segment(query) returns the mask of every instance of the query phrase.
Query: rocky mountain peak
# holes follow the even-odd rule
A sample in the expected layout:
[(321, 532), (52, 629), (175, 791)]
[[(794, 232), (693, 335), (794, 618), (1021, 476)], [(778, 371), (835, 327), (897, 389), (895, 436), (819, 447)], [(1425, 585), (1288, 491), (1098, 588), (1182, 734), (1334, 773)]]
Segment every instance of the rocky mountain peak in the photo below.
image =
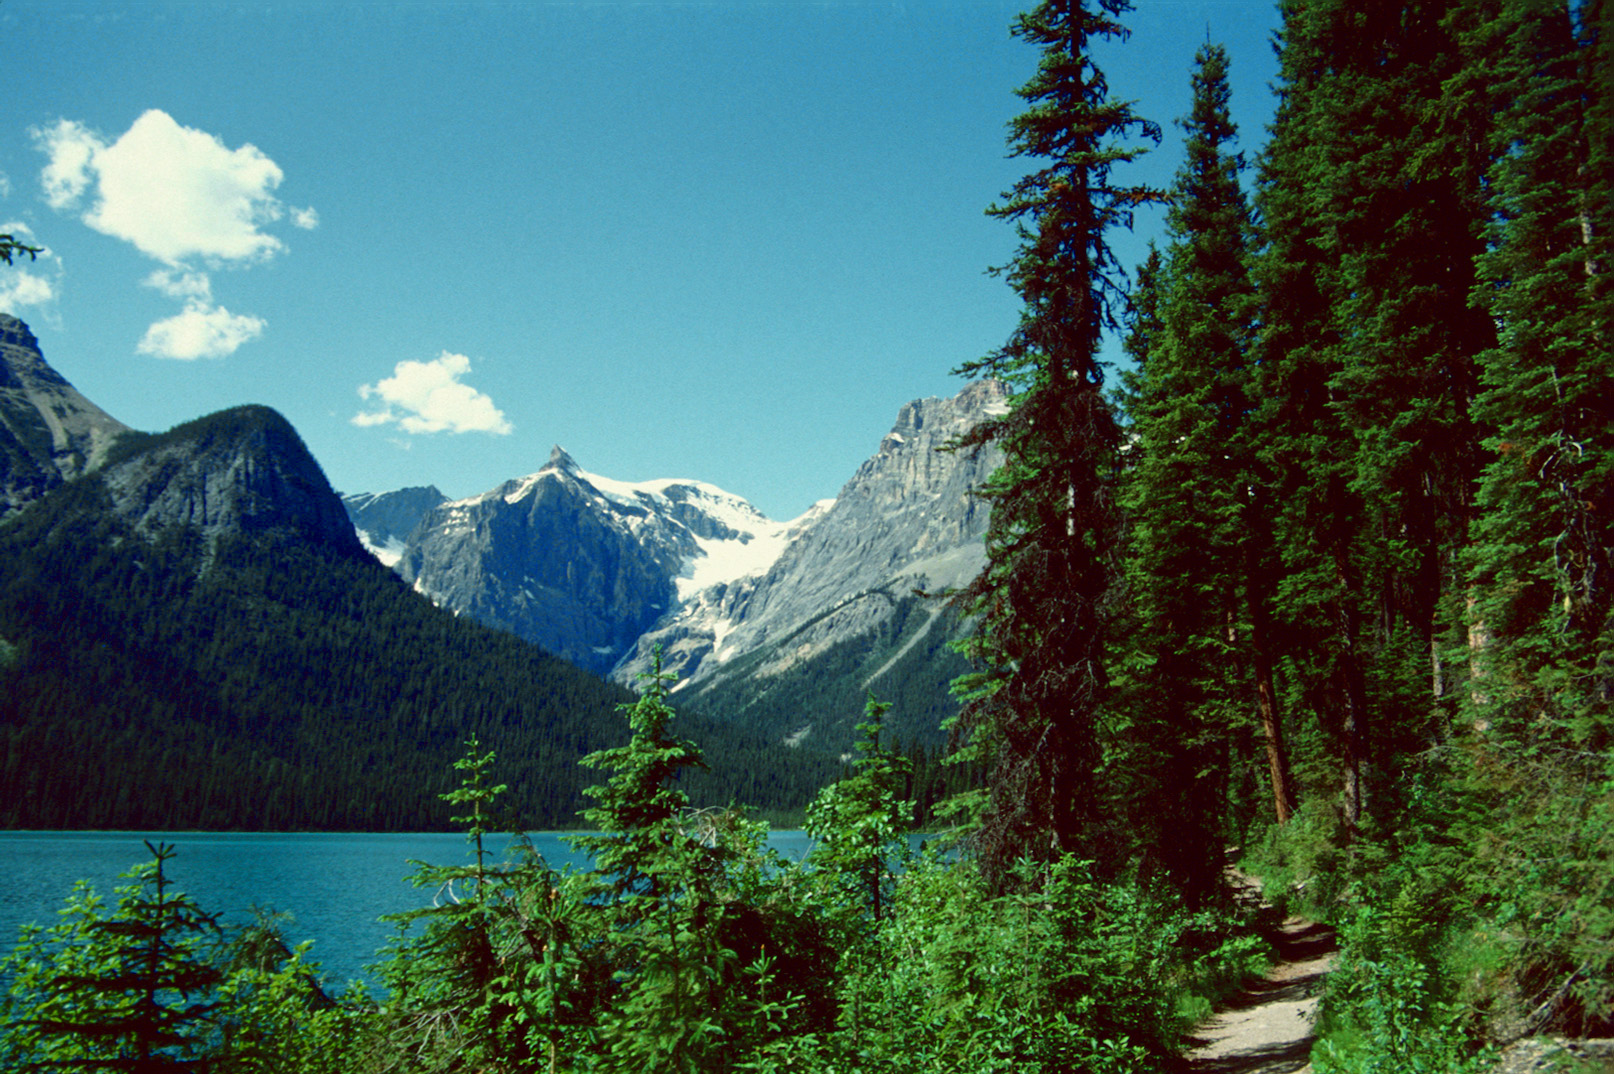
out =
[(131, 430), (88, 400), (44, 360), (37, 339), (23, 320), (0, 314), (0, 519), (62, 483), (101, 466), (114, 440)]
[(570, 454), (558, 444), (553, 446), (548, 461), (539, 472), (554, 471), (575, 476), (580, 473), (580, 468)]
[(688, 595), (679, 610), (641, 638), (635, 654), (616, 668), (613, 678), (629, 684), (646, 668), (655, 645), (663, 647), (668, 667), (693, 685), (714, 674), (738, 655), (791, 639), (763, 671), (778, 671), (815, 655), (841, 639), (875, 628), (895, 607), (893, 596), (916, 588), (939, 589), (963, 585), (985, 565), (982, 540), (989, 508), (973, 494), (1002, 459), (995, 449), (953, 452), (941, 450), (1007, 405), (1007, 389), (998, 381), (972, 383), (955, 397), (919, 399), (900, 408), (895, 424), (833, 502), (800, 527), (766, 573), (740, 584)]
[[(23, 385), (25, 374), (36, 369), (50, 370), (44, 363), (37, 340), (26, 323), (10, 315), (0, 314), (0, 388), (15, 388)], [(60, 376), (56, 375), (55, 380), (62, 381)]]
[(292, 425), (278, 412), (263, 406), (241, 406), (189, 422), (143, 443), (140, 450), (106, 466), (101, 472), (117, 513), (139, 532), (152, 533), (176, 526), (193, 526), (211, 541), (225, 534), (286, 530), (312, 541), (357, 554), (362, 548), (342, 503)]

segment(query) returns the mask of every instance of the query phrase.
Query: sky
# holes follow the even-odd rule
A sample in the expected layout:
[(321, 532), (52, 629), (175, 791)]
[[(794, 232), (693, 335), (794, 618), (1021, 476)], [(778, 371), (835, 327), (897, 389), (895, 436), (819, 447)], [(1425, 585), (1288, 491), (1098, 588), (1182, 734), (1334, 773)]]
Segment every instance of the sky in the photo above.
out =
[[(49, 363), (118, 420), (154, 432), (233, 405), (268, 404), (292, 421), (338, 491), (366, 493), (432, 483), (451, 497), (471, 496), (541, 468), (558, 443), (585, 469), (628, 482), (679, 476), (714, 483), (782, 521), (839, 492), (911, 399), (955, 394), (966, 384), (953, 370), (1000, 347), (1017, 323), (1017, 296), (988, 270), (1014, 257), (1014, 226), (984, 213), (1034, 162), (1008, 157), (1006, 132), (1038, 53), (1008, 31), (1023, 2), (710, 0), (706, 2), (101, 2), (3, 0), (0, 18), (8, 59), (0, 105), (0, 229), (48, 250), (35, 262), (0, 268), (0, 308), (29, 322)], [(1167, 186), (1178, 165), (1194, 52), (1209, 39), (1228, 48), (1241, 145), (1253, 161), (1273, 112), (1273, 0), (1134, 0), (1129, 40), (1096, 53), (1113, 93), (1164, 127), (1165, 141), (1115, 179)], [(1156, 212), (1111, 239), (1124, 265), (1135, 266), (1164, 225)]]

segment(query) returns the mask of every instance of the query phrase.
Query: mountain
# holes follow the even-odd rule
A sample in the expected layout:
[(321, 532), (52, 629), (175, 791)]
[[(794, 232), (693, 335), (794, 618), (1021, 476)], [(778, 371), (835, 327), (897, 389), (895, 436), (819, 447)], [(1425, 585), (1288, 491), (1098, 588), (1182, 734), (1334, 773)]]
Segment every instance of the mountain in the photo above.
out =
[(614, 675), (626, 682), (656, 644), (685, 656), (679, 703), (751, 726), (795, 746), (813, 737), (839, 750), (852, 740), (865, 696), (871, 691), (893, 704), (889, 725), (900, 735), (938, 745), (943, 721), (957, 710), (948, 687), (966, 664), (949, 646), (969, 626), (946, 601), (932, 595), (965, 585), (986, 565), (983, 541), (989, 506), (973, 494), (1002, 461), (996, 448), (957, 453), (948, 447), (985, 418), (1006, 410), (1007, 392), (1000, 382), (982, 381), (947, 399), (922, 399), (903, 406), (892, 429), (833, 500), (821, 508), (766, 572), (722, 593), (705, 592), (641, 639), (637, 652)]
[(123, 438), (95, 472), (109, 497), (109, 510), (136, 533), (153, 537), (178, 528), (188, 528), (212, 543), (223, 537), (280, 529), (344, 554), (356, 554), (362, 549), (344, 507), (293, 427), (277, 411), (261, 406), (241, 406), (187, 423), (161, 435), (137, 434)]
[(706, 483), (670, 480), (626, 484), (586, 472), (558, 446), (543, 469), (475, 497), (444, 503), (427, 513), (408, 539), (394, 569), (438, 605), (514, 633), (599, 675), (609, 672), (643, 635), (693, 592), (767, 566), (782, 551), (793, 530), (764, 517), (744, 500)]
[(130, 430), (82, 396), (44, 360), (35, 337), (24, 322), (0, 313), (0, 520), (66, 481), (97, 468), (114, 442)]
[[(986, 506), (970, 494), (1000, 462), (996, 451), (944, 452), (949, 443), (1007, 405), (1004, 386), (989, 381), (971, 385), (950, 399), (923, 399), (903, 406), (891, 431), (835, 498), (786, 523), (768, 519), (743, 499), (712, 485), (692, 480), (618, 481), (587, 472), (558, 446), (542, 469), (471, 498), (443, 503), (426, 512), (404, 543), (394, 567), (415, 589), (443, 607), (519, 635), (589, 670), (632, 685), (661, 646), (666, 670), (678, 674), (681, 703), (731, 718), (756, 708), (756, 691), (820, 698), (806, 710), (765, 722), (776, 741), (800, 742), (806, 730), (835, 716), (845, 725), (833, 739), (848, 739), (866, 690), (908, 677), (912, 728), (934, 741), (940, 719), (953, 709), (946, 685), (963, 667), (945, 646), (964, 627), (942, 601), (921, 599), (914, 592), (963, 585), (982, 567)], [(366, 498), (349, 497), (349, 512), (360, 527)]]
[(408, 488), (380, 494), (362, 493), (344, 495), (341, 500), (362, 544), (386, 566), (395, 566), (405, 547), (405, 540), (427, 513), (447, 500), (446, 496), (434, 486)]
[[(922, 399), (903, 406), (893, 428), (833, 501), (824, 502), (804, 520), (768, 570), (736, 585), (699, 590), (641, 640), (636, 653), (617, 670), (625, 681), (643, 666), (653, 645), (681, 655), (677, 668), (692, 685), (717, 674), (737, 656), (768, 647), (774, 655), (756, 670), (774, 674), (814, 655), (841, 637), (866, 632), (891, 615), (891, 593), (960, 587), (986, 564), (981, 539), (987, 520), (987, 506), (971, 494), (1001, 461), (996, 452), (954, 453), (944, 449), (1006, 403), (1005, 388), (995, 381), (975, 383), (950, 399)], [(927, 614), (932, 621), (943, 612), (938, 602)]]
[[(470, 735), (498, 754), (498, 778), (511, 786), (505, 802), (529, 828), (572, 825), (596, 773), (578, 768), (582, 754), (625, 741), (628, 732), (617, 707), (631, 695), (528, 643), (437, 608), (365, 552), (341, 501), (289, 422), (266, 407), (239, 407), (151, 435), (107, 424), (55, 374), (33, 348), (24, 384), (9, 401), (6, 430), (63, 429), (60, 457), (76, 467), (0, 519), (0, 828), (423, 830), (443, 827), (451, 810), (439, 800)], [(830, 758), (778, 758), (776, 746), (742, 728), (687, 717), (678, 730), (701, 742), (711, 768), (687, 783), (701, 805), (739, 799), (773, 811), (799, 809), (836, 770)], [(40, 472), (40, 453), (32, 448), (16, 456)], [(19, 399), (40, 400), (31, 419)]]

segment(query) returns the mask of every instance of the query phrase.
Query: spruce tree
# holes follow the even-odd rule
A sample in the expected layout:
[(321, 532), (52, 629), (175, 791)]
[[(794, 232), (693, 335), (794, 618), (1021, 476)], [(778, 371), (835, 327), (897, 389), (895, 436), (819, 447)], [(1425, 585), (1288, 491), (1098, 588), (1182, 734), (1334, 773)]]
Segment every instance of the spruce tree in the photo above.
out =
[(169, 844), (145, 842), (153, 860), (134, 869), (113, 914), (102, 919), (89, 904), (75, 943), (59, 951), (31, 983), (39, 998), (27, 1019), (36, 1048), (22, 1069), (130, 1071), (134, 1074), (210, 1069), (220, 1057), (209, 1053), (210, 1036), (218, 1007), (214, 994), (224, 975), (206, 959), (205, 946), (220, 934), (217, 915), (205, 913), (186, 894), (173, 892), (167, 865), (177, 851)]
[(1251, 218), (1239, 180), (1243, 159), (1231, 148), (1238, 134), (1229, 114), (1228, 57), (1220, 46), (1206, 45), (1196, 57), (1191, 114), (1179, 122), (1187, 135), (1186, 160), (1173, 186), (1165, 263), (1140, 274), (1142, 308), (1127, 345), (1145, 360), (1133, 379), (1131, 439), (1123, 498), (1128, 524), (1128, 589), (1138, 618), (1129, 637), (1136, 651), (1128, 694), (1134, 767), (1154, 770), (1139, 789), (1136, 827), (1190, 896), (1201, 899), (1218, 885), (1227, 791), (1238, 743), (1250, 739), (1248, 713), (1261, 713), (1278, 820), (1285, 820), (1292, 805), (1277, 713), (1270, 703), (1270, 656), (1253, 650), (1268, 647), (1265, 528), (1260, 525), (1250, 415), (1251, 344), (1255, 296), (1247, 265)]
[(1499, 722), (1544, 712), (1556, 719), (1607, 709), (1614, 675), (1606, 665), (1614, 605), (1614, 342), (1611, 338), (1610, 232), (1614, 219), (1606, 126), (1612, 92), (1597, 69), (1614, 45), (1593, 35), (1600, 3), (1583, 5), (1584, 37), (1579, 41), (1569, 13), (1560, 4), (1514, 3), (1488, 30), (1500, 46), (1498, 97), (1506, 102), (1495, 137), (1496, 161), (1491, 172), (1492, 244), (1480, 263), (1484, 275), (1475, 293), (1501, 327), (1499, 344), (1482, 355), (1483, 391), (1476, 405), (1494, 432), (1479, 497), (1484, 513), (1474, 528), (1475, 545), (1470, 554), (1477, 683), (1469, 694), (1478, 718)]
[(1486, 212), (1481, 202), (1481, 157), (1470, 144), (1477, 111), (1471, 98), (1446, 89), (1462, 73), (1462, 58), (1446, 4), (1362, 5), (1329, 1), (1285, 4), (1278, 108), (1258, 190), (1265, 245), (1256, 270), (1262, 302), (1258, 354), (1261, 441), (1283, 570), (1277, 594), (1300, 692), (1332, 739), (1342, 776), (1343, 816), (1353, 829), (1369, 814), (1369, 789), (1388, 789), (1399, 776), (1400, 760), (1438, 740), (1451, 713), (1453, 676), (1442, 655), (1462, 630), (1457, 563), (1470, 510), (1479, 436), (1469, 409), (1475, 386), (1474, 358), (1492, 339), (1490, 320), (1467, 303)]
[(1614, 930), (1608, 908), (1611, 833), (1614, 829), (1609, 760), (1614, 744), (1614, 390), (1614, 298), (1608, 281), (1614, 223), (1613, 36), (1604, 3), (1560, 4), (1515, 0), (1471, 27), (1470, 48), (1484, 63), (1497, 112), (1488, 189), (1493, 220), (1474, 298), (1500, 326), (1497, 346), (1480, 354), (1482, 389), (1475, 408), (1491, 432), (1467, 561), (1471, 676), (1462, 689), (1465, 736), (1457, 753), (1461, 789), (1475, 805), (1461, 831), (1471, 854), (1465, 873), (1470, 903), (1488, 918), (1506, 920), (1520, 941), (1507, 986), (1531, 997), (1527, 1032), (1605, 1033), (1614, 993)]
[(981, 627), (968, 650), (982, 668), (962, 684), (969, 696), (962, 719), (989, 757), (991, 797), (976, 841), (981, 860), (998, 883), (1021, 854), (1048, 861), (1067, 851), (1101, 854), (1096, 772), (1102, 759), (1098, 717), (1107, 689), (1105, 630), (1113, 591), (1118, 518), (1114, 499), (1120, 437), (1115, 417), (1103, 394), (1098, 348), (1121, 294), (1120, 272), (1105, 237), (1112, 227), (1129, 226), (1134, 206), (1159, 197), (1154, 191), (1112, 183), (1111, 170), (1142, 152), (1119, 143), (1135, 131), (1158, 140), (1159, 130), (1110, 97), (1107, 82), (1089, 54), (1093, 42), (1127, 36), (1117, 17), (1130, 7), (1124, 0), (1048, 0), (1018, 18), (1012, 32), (1042, 50), (1037, 74), (1018, 92), (1030, 107), (1010, 122), (1011, 153), (1037, 163), (988, 213), (1017, 224), (1020, 251), (1003, 273), (1024, 303), (1019, 325), (1003, 348), (959, 371), (1001, 377), (1014, 389), (1009, 413), (980, 425), (964, 442), (1000, 444), (1006, 460), (983, 489), (991, 504), (987, 568), (961, 595), (966, 606), (980, 617)]
[(832, 903), (847, 916), (876, 926), (887, 913), (898, 867), (910, 857), (907, 836), (913, 825), (914, 803), (903, 795), (903, 785), (913, 771), (913, 763), (880, 741), (881, 725), (890, 705), (869, 695), (855, 748), (854, 773), (824, 788), (807, 808), (805, 831), (816, 840), (808, 862), (832, 886)]
[(734, 952), (723, 945), (723, 906), (716, 891), (723, 872), (723, 848), (719, 839), (705, 840), (690, 814), (688, 795), (674, 784), (681, 773), (704, 764), (698, 747), (671, 734), (675, 713), (666, 700), (673, 675), (662, 672), (659, 647), (639, 701), (622, 706), (633, 734), (628, 745), (592, 752), (580, 763), (612, 771), (607, 781), (586, 790), (599, 803), (582, 814), (597, 833), (571, 837), (570, 843), (592, 855), (597, 886), (589, 901), (604, 907), (606, 940), (623, 989), (602, 1029), (606, 1070), (716, 1071), (724, 1068), (725, 979), (732, 979)]

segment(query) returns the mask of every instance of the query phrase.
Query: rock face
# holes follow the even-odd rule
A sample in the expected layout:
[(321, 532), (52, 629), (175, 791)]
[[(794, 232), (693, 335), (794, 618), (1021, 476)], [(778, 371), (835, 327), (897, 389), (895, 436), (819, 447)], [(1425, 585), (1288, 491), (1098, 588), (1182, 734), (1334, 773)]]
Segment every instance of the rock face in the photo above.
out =
[(211, 542), (222, 535), (279, 529), (359, 555), (361, 546), (340, 499), (290, 423), (276, 411), (263, 406), (244, 406), (212, 414), (126, 448), (100, 471), (116, 513), (139, 533), (152, 534), (173, 526), (192, 526)]
[(543, 469), (475, 497), (445, 503), (428, 512), (411, 535), (394, 569), (438, 604), (515, 633), (591, 671), (604, 675), (634, 646), (641, 635), (680, 603), (703, 570), (708, 578), (741, 569), (746, 558), (776, 555), (783, 527), (765, 518), (745, 501), (711, 485), (688, 481), (618, 482), (585, 472), (558, 446)]
[(114, 441), (131, 430), (86, 399), (42, 358), (38, 342), (24, 321), (0, 314), (0, 520), (59, 485), (99, 467)]
[(390, 567), (395, 565), (405, 549), (405, 541), (429, 511), (447, 501), (447, 497), (434, 486), (408, 488), (380, 494), (362, 493), (343, 495), (342, 501), (361, 542), (380, 561)]
[(199, 419), (157, 436), (133, 431), (84, 398), (45, 360), (25, 323), (0, 314), (0, 521), (69, 481), (94, 475), (106, 488), (113, 512), (140, 534), (153, 535), (172, 526), (194, 526), (211, 542), (223, 534), (280, 528), (358, 554), (361, 548), (339, 498), (291, 425), (275, 411), (257, 406), (240, 407)]
[[(629, 484), (586, 473), (559, 447), (542, 470), (472, 498), (442, 504), (427, 512), (407, 539), (394, 569), (436, 603), (527, 638), (584, 667), (630, 684), (649, 667), (654, 646), (663, 647), (665, 668), (680, 676), (680, 690), (715, 676), (738, 656), (782, 643), (754, 673), (769, 674), (799, 665), (837, 643), (875, 629), (895, 612), (893, 593), (963, 584), (982, 567), (986, 507), (968, 493), (999, 463), (995, 452), (947, 453), (938, 450), (1007, 404), (1002, 385), (982, 381), (950, 399), (925, 399), (904, 406), (893, 429), (833, 501), (825, 501), (791, 523), (768, 520), (739, 497), (700, 482), (668, 480)], [(939, 605), (923, 619), (927, 628), (939, 615)], [(364, 511), (350, 499), (356, 526)]]
[[(990, 415), (1003, 412), (1007, 397), (1001, 383), (976, 383), (951, 399), (924, 399), (904, 405), (893, 428), (837, 496), (803, 521), (796, 535), (767, 573), (718, 590), (698, 593), (642, 639), (635, 654), (618, 668), (615, 677), (627, 682), (647, 665), (654, 645), (662, 644), (669, 668), (692, 685), (716, 673), (737, 656), (775, 645), (775, 652), (748, 672), (768, 676), (810, 659), (838, 641), (872, 630), (894, 612), (894, 598), (915, 589), (938, 590), (965, 584), (985, 565), (983, 538), (988, 507), (972, 495), (1002, 459), (995, 449), (968, 453), (941, 450)], [(932, 623), (941, 608), (937, 604), (929, 612)]]

